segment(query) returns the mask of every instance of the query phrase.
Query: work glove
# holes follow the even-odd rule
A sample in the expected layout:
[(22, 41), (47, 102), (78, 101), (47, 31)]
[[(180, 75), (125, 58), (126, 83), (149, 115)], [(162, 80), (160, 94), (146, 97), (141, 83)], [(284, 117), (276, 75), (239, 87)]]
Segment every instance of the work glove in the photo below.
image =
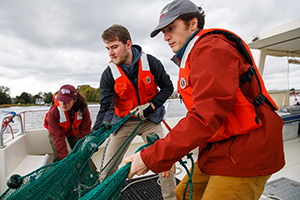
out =
[(105, 127), (108, 131), (111, 127), (112, 129), (112, 126), (109, 121), (104, 121), (103, 123), (102, 121), (101, 127)]
[(154, 112), (154, 110), (151, 105), (150, 103), (146, 103), (146, 104), (135, 107), (134, 109), (129, 112), (132, 113), (134, 112), (134, 114), (137, 118), (138, 117), (143, 120), (148, 119), (146, 118), (150, 115), (149, 114)]

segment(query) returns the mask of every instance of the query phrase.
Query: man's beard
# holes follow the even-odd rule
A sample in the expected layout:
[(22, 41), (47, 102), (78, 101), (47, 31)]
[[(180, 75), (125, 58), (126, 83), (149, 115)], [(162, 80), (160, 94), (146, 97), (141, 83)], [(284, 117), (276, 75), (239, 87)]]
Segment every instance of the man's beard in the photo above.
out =
[(123, 54), (119, 56), (117, 60), (115, 62), (113, 59), (114, 64), (119, 65), (123, 64), (126, 60), (129, 55), (129, 52), (126, 51), (126, 49), (124, 49)]

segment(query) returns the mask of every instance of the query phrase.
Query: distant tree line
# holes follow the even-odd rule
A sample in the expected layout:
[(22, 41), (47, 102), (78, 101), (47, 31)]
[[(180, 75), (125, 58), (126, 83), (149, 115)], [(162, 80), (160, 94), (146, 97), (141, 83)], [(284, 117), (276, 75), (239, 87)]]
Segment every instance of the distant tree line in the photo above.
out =
[(8, 87), (0, 86), (0, 104), (11, 104), (11, 98), (9, 94), (10, 90)]
[[(18, 95), (14, 98), (13, 99), (10, 95), (10, 90), (9, 88), (4, 86), (0, 86), (0, 105), (5, 104), (35, 104), (35, 101), (38, 97), (39, 99), (43, 98), (44, 102), (48, 104), (52, 102), (53, 99), (53, 95), (58, 93), (58, 90), (54, 93), (50, 92), (49, 93), (45, 92), (40, 92), (37, 94), (33, 95), (26, 92), (22, 92), (19, 97)], [(82, 86), (77, 86), (77, 90), (84, 96), (85, 96), (88, 102), (99, 102), (100, 100), (100, 88), (94, 88), (88, 85), (80, 85)]]
[(77, 91), (81, 93), (82, 95), (86, 97), (88, 103), (89, 102), (99, 102), (100, 100), (100, 88), (98, 87), (99, 88), (94, 88), (88, 85), (82, 85), (77, 87)]
[[(53, 99), (53, 95), (58, 93), (59, 91), (54, 92), (56, 93), (48, 92), (40, 92), (37, 94), (33, 95), (29, 93), (25, 92), (22, 92), (19, 97), (18, 95), (14, 98), (10, 96), (10, 90), (9, 88), (4, 86), (0, 86), (0, 105), (7, 104), (35, 104), (36, 98), (40, 99), (42, 98), (44, 100), (45, 104), (51, 104)], [(89, 85), (78, 85), (77, 87), (77, 91), (81, 93), (82, 95), (86, 97), (88, 103), (95, 103), (100, 101), (100, 88), (94, 88)], [(177, 98), (177, 92), (176, 90), (170, 98)]]

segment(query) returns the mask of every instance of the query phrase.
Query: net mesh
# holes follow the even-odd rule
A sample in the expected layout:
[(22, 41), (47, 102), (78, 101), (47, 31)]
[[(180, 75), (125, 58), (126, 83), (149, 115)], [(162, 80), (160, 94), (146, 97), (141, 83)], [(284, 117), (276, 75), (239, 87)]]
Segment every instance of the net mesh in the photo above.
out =
[[(131, 163), (128, 163), (125, 165), (112, 175), (103, 182), (97, 186), (89, 192), (84, 195), (80, 200), (101, 200), (108, 199), (113, 200), (120, 199), (121, 195), (121, 192), (124, 187), (126, 179), (130, 169)], [(151, 141), (151, 142), (144, 145), (138, 148), (137, 152), (144, 148), (146, 148), (154, 143), (156, 141)]]
[(130, 169), (130, 163), (126, 164), (106, 180), (100, 184), (98, 179), (98, 175), (93, 172), (89, 164), (89, 160), (98, 147), (104, 142), (106, 138), (128, 120), (132, 114), (130, 114), (117, 123), (112, 125), (110, 129), (103, 127), (86, 137), (77, 142), (77, 143), (69, 155), (62, 160), (45, 166), (38, 169), (22, 177), (22, 183), (17, 189), (8, 188), (0, 197), (1, 200), (9, 200), (22, 199), (26, 200), (59, 199), (118, 199)]

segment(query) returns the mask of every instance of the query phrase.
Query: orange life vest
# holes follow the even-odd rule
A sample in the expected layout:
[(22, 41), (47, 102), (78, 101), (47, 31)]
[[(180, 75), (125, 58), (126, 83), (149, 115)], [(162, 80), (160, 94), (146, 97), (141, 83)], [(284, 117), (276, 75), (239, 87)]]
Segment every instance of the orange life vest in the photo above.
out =
[[(117, 116), (124, 117), (129, 114), (132, 109), (139, 105), (147, 103), (157, 94), (157, 85), (154, 81), (154, 77), (151, 73), (147, 57), (147, 54), (143, 52), (141, 58), (139, 59), (138, 82), (138, 91), (136, 91), (134, 87), (123, 71), (120, 66), (116, 65), (112, 62), (108, 63), (111, 70), (113, 77), (115, 81), (114, 88), (116, 94), (115, 101), (115, 113)], [(139, 96), (139, 102), (137, 96)]]
[(261, 77), (255, 64), (249, 48), (243, 40), (232, 32), (222, 29), (202, 29), (189, 43), (185, 51), (181, 61), (180, 66), (178, 85), (178, 91), (189, 112), (194, 103), (191, 95), (192, 89), (189, 82), (190, 68), (190, 53), (197, 42), (199, 42), (204, 35), (209, 34), (220, 33), (226, 36), (228, 40), (236, 42), (240, 51), (246, 58), (250, 65), (248, 71), (244, 75), (242, 80), (240, 80), (240, 84), (252, 81), (252, 77), (254, 74), (258, 81), (261, 93), (255, 100), (253, 103), (250, 103), (244, 95), (239, 87), (238, 87), (232, 107), (231, 111), (220, 127), (216, 132), (209, 140), (209, 142), (215, 142), (223, 140), (236, 135), (245, 134), (250, 132), (261, 127), (262, 123), (258, 116), (257, 109), (258, 106), (265, 102), (267, 102), (274, 110), (278, 109), (276, 105), (271, 98), (266, 89), (264, 85)]
[[(49, 112), (47, 112), (44, 119), (44, 127), (49, 130), (48, 125), (48, 120), (47, 122)], [(59, 106), (59, 102), (55, 100), (57, 99), (56, 98), (58, 94), (54, 94), (56, 95), (53, 95), (52, 101), (52, 105), (53, 103), (58, 107)]]
[[(55, 104), (59, 112), (59, 117), (60, 115), (59, 121), (59, 125), (62, 129), (64, 133), (65, 133), (67, 137), (76, 136), (80, 133), (79, 127), (82, 121), (82, 114), (80, 111), (76, 112), (75, 113), (75, 118), (72, 125), (69, 119), (67, 112), (64, 112), (60, 107), (58, 101), (54, 101)], [(47, 112), (44, 121), (44, 127), (47, 129), (49, 129), (48, 124), (47, 117), (48, 119), (48, 113), (50, 112)]]

